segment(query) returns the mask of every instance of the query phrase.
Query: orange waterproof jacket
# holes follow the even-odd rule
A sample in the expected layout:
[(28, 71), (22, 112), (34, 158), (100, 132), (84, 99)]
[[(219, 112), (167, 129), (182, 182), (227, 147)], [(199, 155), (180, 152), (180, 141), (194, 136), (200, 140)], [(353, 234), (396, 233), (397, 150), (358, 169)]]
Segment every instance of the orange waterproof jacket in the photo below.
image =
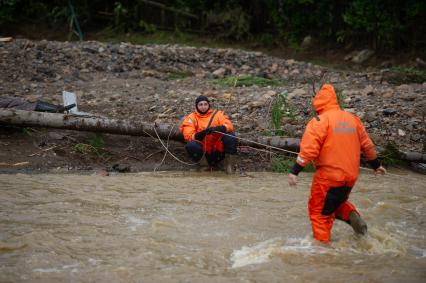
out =
[[(201, 115), (199, 112), (195, 111), (185, 117), (180, 127), (180, 131), (181, 131), (186, 141), (188, 142), (195, 139), (195, 134), (207, 128), (207, 127), (212, 116), (215, 111), (214, 109), (209, 109), (207, 113)], [(221, 142), (222, 134), (217, 133), (213, 133), (206, 136), (202, 142), (204, 146), (204, 150), (209, 153), (213, 150), (223, 152), (223, 143)], [(209, 127), (221, 126), (222, 125), (226, 127), (228, 133), (233, 132), (234, 128), (228, 116), (222, 111), (217, 111)]]
[(377, 158), (374, 146), (365, 129), (360, 119), (356, 116), (341, 110), (338, 104), (336, 93), (332, 85), (325, 84), (314, 98), (313, 103), (314, 108), (320, 116), (314, 118), (308, 123), (301, 141), (300, 152), (296, 162), (303, 167), (313, 160), (317, 170), (316, 176), (333, 181), (355, 182), (359, 172), (360, 152), (361, 150), (368, 160), (373, 160)]

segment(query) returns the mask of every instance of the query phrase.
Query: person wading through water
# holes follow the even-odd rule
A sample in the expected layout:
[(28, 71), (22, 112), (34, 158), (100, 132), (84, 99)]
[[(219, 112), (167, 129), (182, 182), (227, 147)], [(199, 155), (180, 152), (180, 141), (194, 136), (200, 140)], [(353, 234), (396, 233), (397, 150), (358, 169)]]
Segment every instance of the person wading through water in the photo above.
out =
[[(196, 110), (184, 118), (182, 123), (180, 129), (187, 143), (185, 148), (191, 158), (196, 162), (200, 161), (204, 154), (210, 166), (215, 166), (223, 160), (226, 173), (230, 174), (233, 173), (235, 164), (235, 154), (237, 153), (235, 136), (233, 132), (234, 128), (232, 123), (228, 117), (223, 111), (215, 110), (210, 108), (210, 103), (207, 97), (201, 95), (196, 98), (195, 105)], [(228, 134), (223, 136), (222, 132)]]
[(367, 231), (367, 225), (354, 206), (348, 199), (350, 193), (358, 177), (360, 161), (360, 152), (362, 151), (368, 162), (377, 174), (385, 174), (386, 170), (381, 165), (377, 157), (374, 145), (368, 135), (360, 119), (354, 115), (340, 109), (335, 91), (332, 85), (326, 83), (315, 96), (313, 100), (314, 109), (319, 115), (311, 120), (307, 125), (301, 141), (299, 154), (288, 178), (289, 185), (294, 187), (297, 183), (297, 175), (311, 160), (317, 169), (312, 182), (308, 207), (314, 238), (322, 242), (329, 243), (331, 236), (331, 230), (335, 218), (349, 223), (357, 234), (364, 235)]

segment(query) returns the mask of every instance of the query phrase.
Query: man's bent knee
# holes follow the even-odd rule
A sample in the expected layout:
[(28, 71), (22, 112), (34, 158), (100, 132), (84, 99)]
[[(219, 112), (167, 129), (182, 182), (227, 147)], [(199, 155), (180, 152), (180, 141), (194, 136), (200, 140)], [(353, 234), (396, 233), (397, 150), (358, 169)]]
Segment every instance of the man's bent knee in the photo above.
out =
[(222, 138), (223, 146), (224, 144), (224, 149), (225, 153), (232, 154), (236, 154), (237, 152), (237, 138), (236, 138), (234, 133), (229, 133), (228, 135), (224, 135)]
[(199, 161), (203, 156), (203, 149), (201, 144), (193, 140), (186, 144), (185, 148), (191, 158), (195, 161)]

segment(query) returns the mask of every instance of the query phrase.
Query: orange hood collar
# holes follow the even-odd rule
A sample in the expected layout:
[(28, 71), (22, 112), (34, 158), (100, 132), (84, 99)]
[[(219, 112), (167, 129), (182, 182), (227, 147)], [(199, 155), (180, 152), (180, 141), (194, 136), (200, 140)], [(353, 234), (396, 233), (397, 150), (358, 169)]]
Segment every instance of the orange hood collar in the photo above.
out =
[(333, 109), (338, 109), (340, 108), (338, 102), (336, 94), (334, 89), (332, 85), (328, 84), (324, 84), (319, 91), (318, 91), (313, 100), (313, 106), (315, 110), (318, 114), (320, 114), (325, 111)]

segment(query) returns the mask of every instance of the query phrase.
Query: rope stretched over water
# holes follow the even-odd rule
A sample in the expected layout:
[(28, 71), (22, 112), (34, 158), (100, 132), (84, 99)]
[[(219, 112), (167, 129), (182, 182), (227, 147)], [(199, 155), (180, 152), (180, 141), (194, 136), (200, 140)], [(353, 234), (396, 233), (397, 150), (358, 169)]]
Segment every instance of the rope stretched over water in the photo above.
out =
[[(267, 148), (270, 148), (292, 154), (298, 155), (298, 152), (287, 150), (273, 146), (265, 144), (251, 140), (244, 138), (234, 136), (229, 134), (216, 131), (213, 131), (213, 132), (222, 134), (231, 137), (241, 140), (242, 140), (255, 144), (263, 146)], [(165, 153), (168, 153), (176, 160), (181, 163), (186, 165), (193, 166), (198, 164), (202, 161), (201, 160), (195, 163), (189, 163), (181, 160), (169, 151), (168, 146), (166, 146), (165, 146), (158, 133), (155, 126), (154, 125), (154, 130), (156, 134), (158, 139), (167, 152)], [(386, 172), (386, 175), (394, 176), (400, 178), (404, 178), (408, 179), (410, 178), (405, 176)], [(373, 171), (374, 173), (374, 169), (364, 167), (360, 166), (359, 168), (370, 172)], [(273, 151), (267, 150), (269, 153), (273, 153)], [(253, 148), (257, 151), (259, 149)], [(203, 151), (203, 158), (205, 153)], [(167, 145), (168, 145), (168, 141), (167, 140)], [(163, 161), (165, 157), (166, 156), (164, 156)], [(169, 136), (170, 138), (170, 133)], [(261, 150), (264, 151), (266, 150)]]
[[(293, 154), (298, 155), (298, 152), (296, 152), (280, 148), (274, 146), (268, 145), (251, 140), (239, 137), (234, 136), (229, 134), (216, 131), (213, 131), (213, 132), (222, 134), (228, 136), (233, 137), (239, 140), (243, 140), (254, 144), (260, 145), (265, 147), (270, 148), (281, 151)], [(270, 152), (272, 152), (271, 150)]]
[[(177, 157), (172, 153), (169, 151), (168, 146), (165, 146), (158, 133), (156, 129), (156, 127), (154, 124), (154, 131), (158, 139), (163, 147), (165, 148), (166, 152), (167, 153), (168, 153), (176, 160), (181, 163), (186, 165), (193, 166), (199, 164), (204, 156), (204, 151), (202, 157), (199, 162), (193, 163), (186, 162), (182, 160)], [(156, 169), (160, 166), (158, 166), (154, 169)], [(165, 157), (166, 156), (164, 156), (163, 161)], [(169, 136), (170, 138), (170, 133)], [(168, 145), (168, 140), (167, 143)]]
[[(194, 166), (199, 164), (204, 156), (204, 150), (203, 152), (203, 156), (200, 160), (200, 161), (193, 163), (186, 162), (180, 159), (172, 153), (170, 151), (168, 148), (168, 141), (171, 133), (174, 127), (174, 125), (170, 131), (169, 136), (167, 142), (167, 146), (164, 144), (159, 135), (156, 129), (156, 127), (154, 124), (154, 131), (157, 137), (161, 144), (164, 148), (166, 152), (170, 154), (175, 160), (183, 164), (191, 166)], [(298, 153), (293, 151), (287, 150), (273, 146), (268, 145), (254, 141), (247, 139), (239, 137), (234, 136), (229, 134), (216, 131), (212, 132), (218, 133), (235, 138), (241, 140), (242, 140), (266, 147), (267, 148), (272, 148), (281, 151), (297, 155)], [(164, 155), (163, 160), (160, 164), (164, 161), (165, 156)], [(157, 166), (154, 171), (160, 167), (158, 166)], [(273, 153), (272, 151), (268, 151), (269, 153)], [(264, 151), (266, 150), (261, 150)]]
[[(156, 171), (163, 163), (166, 157), (168, 152), (166, 150), (161, 161), (154, 169), (154, 172), (156, 172)], [(166, 146), (168, 149), (169, 145), (169, 142), (170, 136), (175, 126), (176, 125), (173, 125), (169, 132), (169, 134), (167, 140)]]
[[(291, 151), (276, 147), (264, 144), (247, 139), (243, 138), (236, 137), (235, 138), (249, 142), (266, 147), (272, 148), (278, 150), (289, 153), (293, 154), (298, 155), (298, 152)], [(404, 177), (406, 176), (386, 172), (386, 175), (390, 175), (392, 176), (406, 178), (408, 179), (410, 177)], [(363, 170), (365, 170), (371, 172), (371, 171), (375, 172), (375, 170), (370, 168), (362, 167), (360, 166), (359, 168)], [(233, 136), (226, 133), (221, 133), (223, 134), (231, 137), (235, 137)], [(268, 152), (272, 153), (274, 152), (270, 151)], [(220, 132), (214, 131), (218, 133)]]

